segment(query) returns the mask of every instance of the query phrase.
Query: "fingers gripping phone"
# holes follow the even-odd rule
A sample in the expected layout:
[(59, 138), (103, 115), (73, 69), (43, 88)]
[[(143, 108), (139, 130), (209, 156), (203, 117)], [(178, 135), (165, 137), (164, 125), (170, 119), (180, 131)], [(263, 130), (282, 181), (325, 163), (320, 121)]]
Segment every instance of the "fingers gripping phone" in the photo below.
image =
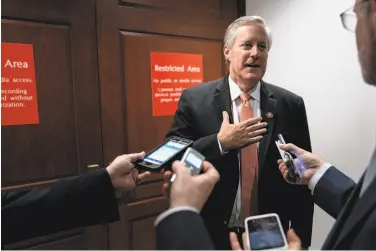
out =
[(145, 155), (143, 159), (138, 160), (136, 163), (137, 167), (147, 170), (147, 171), (158, 172), (163, 168), (168, 167), (172, 162), (180, 157), (186, 148), (187, 149), (194, 141), (174, 136), (169, 138), (164, 142)]
[(252, 216), (245, 219), (245, 224), (247, 239), (247, 243), (250, 250), (266, 250), (287, 249), (288, 245), (286, 237), (278, 215), (276, 214), (265, 214), (263, 215)]
[[(181, 160), (181, 161), (188, 169), (191, 175), (199, 175), (202, 169), (202, 165), (205, 159), (204, 155), (203, 155), (194, 149), (190, 147), (188, 147)], [(176, 176), (174, 173), (170, 180), (172, 182), (175, 180)]]
[(286, 144), (284, 139), (282, 135), (280, 134), (278, 134), (278, 140), (274, 142), (276, 143), (276, 144), (282, 159), (285, 164), (287, 168), (288, 172), (287, 178), (289, 182), (296, 183), (298, 183), (301, 177), (301, 176), (298, 169), (295, 165), (294, 163), (294, 159), (290, 153), (283, 150), (280, 147), (281, 144)]

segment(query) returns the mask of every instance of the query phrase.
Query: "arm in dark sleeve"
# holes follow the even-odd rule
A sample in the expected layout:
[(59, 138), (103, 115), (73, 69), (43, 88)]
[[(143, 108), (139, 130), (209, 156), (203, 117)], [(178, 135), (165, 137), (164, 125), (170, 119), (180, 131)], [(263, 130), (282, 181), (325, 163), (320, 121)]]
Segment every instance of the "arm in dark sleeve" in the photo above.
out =
[[(295, 185), (291, 188), (294, 189), (292, 200), (293, 206), (291, 214), (291, 227), (295, 230), (297, 234), (301, 239), (303, 248), (309, 248), (311, 244), (312, 230), (313, 221), (314, 205), (313, 198), (311, 192), (307, 186), (295, 186)], [(305, 150), (310, 152), (312, 151), (308, 123), (305, 106), (303, 99), (299, 97), (297, 104), (298, 104), (295, 123), (297, 123), (296, 130), (295, 144), (299, 147)]]
[(194, 212), (190, 211), (178, 211), (168, 216), (157, 225), (156, 228), (157, 250), (214, 250), (214, 246), (211, 240), (204, 223), (200, 215)]
[(334, 218), (336, 219), (347, 201), (351, 193), (356, 186), (356, 183), (350, 178), (334, 167), (333, 166), (329, 168), (319, 180), (314, 189), (313, 198), (314, 196), (314, 202), (321, 208)]
[(178, 108), (174, 116), (173, 122), (167, 133), (166, 138), (173, 136), (176, 136), (188, 139), (195, 141), (194, 142), (192, 147), (203, 154), (208, 161), (221, 157), (221, 154), (217, 138), (217, 133), (213, 134), (203, 137), (198, 137), (194, 122), (197, 119), (206, 119), (204, 118), (195, 118), (195, 115), (192, 108), (195, 101), (194, 98), (194, 93), (190, 92), (186, 92), (190, 90), (185, 89), (182, 93), (178, 104)]
[(114, 190), (109, 176), (105, 168), (97, 171), (76, 177), (63, 179), (55, 183), (48, 187), (32, 189), (28, 191), (2, 191), (2, 237), (3, 245), (34, 237), (40, 236), (74, 228), (93, 225), (119, 220), (118, 208)]

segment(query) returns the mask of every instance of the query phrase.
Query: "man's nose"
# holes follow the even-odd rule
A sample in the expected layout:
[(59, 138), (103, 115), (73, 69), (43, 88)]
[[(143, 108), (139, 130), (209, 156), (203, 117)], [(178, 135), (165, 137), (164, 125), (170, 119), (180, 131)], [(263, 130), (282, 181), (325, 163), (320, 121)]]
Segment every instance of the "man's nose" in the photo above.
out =
[(260, 53), (260, 51), (258, 47), (259, 46), (253, 46), (251, 50), (250, 51), (250, 55), (253, 59), (253, 57), (257, 57), (257, 59)]

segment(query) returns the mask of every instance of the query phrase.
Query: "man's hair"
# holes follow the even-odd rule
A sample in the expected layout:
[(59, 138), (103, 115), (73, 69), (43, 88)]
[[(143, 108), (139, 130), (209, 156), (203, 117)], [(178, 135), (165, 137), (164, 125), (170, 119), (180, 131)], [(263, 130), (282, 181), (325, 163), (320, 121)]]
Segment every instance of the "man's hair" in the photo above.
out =
[(230, 24), (227, 29), (225, 33), (224, 40), (224, 45), (228, 47), (231, 47), (235, 37), (236, 37), (236, 33), (238, 28), (242, 26), (253, 24), (258, 24), (263, 25), (267, 34), (268, 51), (270, 50), (272, 42), (271, 33), (269, 29), (266, 24), (265, 20), (262, 17), (258, 16), (244, 16), (237, 19)]

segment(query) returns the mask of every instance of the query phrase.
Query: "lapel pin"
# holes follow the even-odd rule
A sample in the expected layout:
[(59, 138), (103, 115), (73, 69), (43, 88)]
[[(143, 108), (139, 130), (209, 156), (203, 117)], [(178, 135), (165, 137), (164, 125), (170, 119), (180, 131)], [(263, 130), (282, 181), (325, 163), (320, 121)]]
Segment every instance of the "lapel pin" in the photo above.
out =
[(269, 113), (266, 113), (266, 117), (270, 119), (273, 118), (273, 114), (271, 112), (267, 112)]

